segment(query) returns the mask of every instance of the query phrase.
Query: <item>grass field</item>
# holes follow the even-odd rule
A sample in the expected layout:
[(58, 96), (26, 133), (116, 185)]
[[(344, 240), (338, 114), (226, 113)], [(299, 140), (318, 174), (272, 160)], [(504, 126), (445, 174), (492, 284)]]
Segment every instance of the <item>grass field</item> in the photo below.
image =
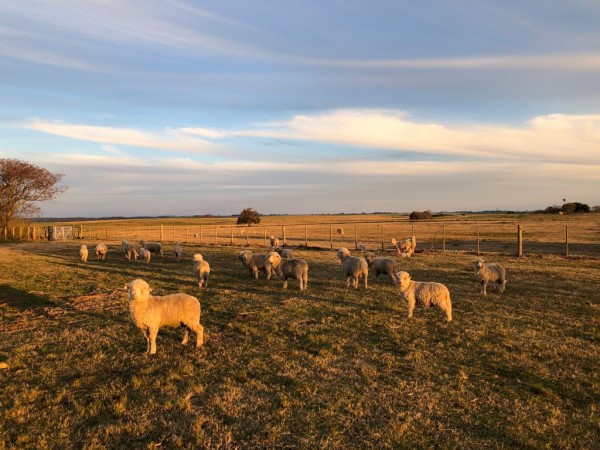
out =
[[(296, 250), (310, 265), (308, 292), (300, 294), (294, 281), (285, 292), (279, 280), (252, 280), (237, 259), (237, 247), (185, 245), (185, 260), (177, 264), (169, 252), (148, 264), (124, 259), (116, 242), (110, 243), (107, 261), (78, 261), (78, 242), (0, 244), (0, 360), (9, 366), (0, 372), (0, 448), (567, 448), (592, 449), (600, 443), (600, 259), (543, 255), (516, 258), (502, 253), (488, 256), (507, 267), (508, 285), (502, 296), (490, 289), (487, 298), (481, 297), (473, 273), (472, 252), (426, 253), (398, 261), (415, 279), (445, 282), (452, 294), (454, 321), (448, 324), (440, 310), (417, 308), (413, 320), (406, 319), (406, 306), (387, 279), (371, 277), (369, 289), (347, 290), (334, 251)], [(200, 298), (206, 342), (202, 349), (180, 346), (182, 330), (162, 329), (157, 339), (158, 355), (145, 356), (146, 341), (130, 320), (123, 285), (135, 278), (143, 278), (160, 294), (182, 291)], [(201, 292), (193, 284), (190, 256), (199, 250), (211, 264), (212, 274), (208, 289)]]

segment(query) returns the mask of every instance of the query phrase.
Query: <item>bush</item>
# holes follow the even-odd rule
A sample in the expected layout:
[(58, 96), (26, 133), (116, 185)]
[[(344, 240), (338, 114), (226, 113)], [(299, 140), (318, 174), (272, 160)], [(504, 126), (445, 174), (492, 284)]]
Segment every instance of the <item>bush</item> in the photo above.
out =
[(419, 212), (417, 211), (413, 211), (409, 216), (409, 220), (413, 221), (416, 220), (431, 220), (433, 216), (430, 210), (426, 210), (426, 211)]
[(259, 224), (261, 220), (259, 213), (251, 208), (246, 208), (239, 215), (237, 220), (237, 224), (245, 224), (249, 225), (254, 224)]

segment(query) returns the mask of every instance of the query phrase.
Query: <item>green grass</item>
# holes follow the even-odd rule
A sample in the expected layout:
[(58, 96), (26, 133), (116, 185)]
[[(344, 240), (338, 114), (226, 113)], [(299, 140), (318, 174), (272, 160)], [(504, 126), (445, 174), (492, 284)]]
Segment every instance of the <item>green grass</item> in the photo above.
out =
[[(504, 295), (490, 289), (487, 298), (480, 297), (472, 266), (472, 253), (424, 253), (398, 263), (417, 280), (445, 282), (452, 294), (454, 321), (448, 325), (441, 310), (417, 308), (413, 320), (406, 319), (406, 306), (386, 278), (371, 278), (369, 289), (347, 290), (334, 251), (294, 250), (310, 264), (308, 293), (299, 294), (295, 280), (285, 292), (281, 280), (253, 280), (237, 259), (237, 247), (185, 246), (185, 260), (178, 263), (169, 255), (154, 258), (150, 264), (125, 260), (116, 245), (110, 245), (107, 261), (78, 261), (78, 242), (0, 245), (0, 360), (10, 367), (0, 371), (0, 448), (479, 448), (594, 448), (600, 440), (600, 377), (597, 369), (600, 358), (600, 259), (528, 256), (520, 259), (501, 254), (487, 257), (506, 266), (509, 280)], [(182, 330), (162, 328), (157, 340), (158, 355), (145, 356), (146, 341), (130, 320), (123, 285), (135, 278), (143, 278), (160, 294), (182, 291), (200, 298), (206, 342), (202, 349), (180, 346)], [(213, 267), (208, 290), (199, 291), (194, 285), (190, 256), (199, 250)]]

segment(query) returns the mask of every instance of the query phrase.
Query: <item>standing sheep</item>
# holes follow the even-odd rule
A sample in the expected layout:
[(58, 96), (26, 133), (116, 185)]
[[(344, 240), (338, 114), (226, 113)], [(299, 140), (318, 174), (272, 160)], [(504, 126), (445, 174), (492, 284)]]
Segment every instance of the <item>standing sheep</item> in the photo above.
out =
[(164, 326), (173, 327), (183, 326), (185, 330), (182, 345), (188, 344), (190, 330), (196, 332), (196, 347), (203, 346), (203, 328), (200, 323), (201, 308), (199, 300), (195, 297), (183, 293), (179, 293), (163, 296), (152, 296), (150, 287), (144, 280), (136, 279), (125, 286), (130, 300), (130, 313), (132, 320), (137, 327), (141, 329), (147, 341), (147, 353), (156, 354), (156, 339), (159, 329)]
[(276, 252), (271, 252), (269, 256), (269, 261), (273, 268), (278, 274), (284, 278), (283, 288), (287, 290), (288, 284), (288, 278), (298, 279), (299, 283), (299, 287), (300, 291), (306, 290), (308, 279), (308, 264), (304, 259), (294, 258), (289, 259), (287, 258), (283, 258)]
[(504, 293), (506, 282), (506, 271), (501, 265), (494, 263), (485, 263), (484, 258), (479, 258), (474, 261), (475, 269), (475, 274), (479, 279), (481, 286), (481, 294), (487, 295), (486, 289), (488, 282), (492, 282), (496, 283), (500, 293)]
[(144, 240), (140, 240), (139, 243), (141, 246), (147, 250), (163, 257), (164, 255), (163, 256), (162, 244), (158, 242), (148, 242)]
[(183, 254), (183, 248), (181, 244), (177, 242), (173, 248), (173, 253), (175, 258), (177, 262), (179, 261)]
[(409, 257), (415, 252), (416, 246), (416, 237), (414, 235), (410, 238), (407, 238), (400, 242), (396, 241), (396, 239), (392, 239), (392, 243), (397, 249), (398, 254), (402, 257)]
[(105, 260), (107, 252), (107, 246), (103, 243), (98, 243), (95, 249), (95, 254), (98, 260)]
[(279, 247), (274, 247), (273, 250), (274, 251), (278, 253), (282, 258), (293, 258), (293, 253), (292, 249), (285, 248)]
[(358, 287), (360, 276), (364, 277), (364, 287), (368, 288), (368, 264), (364, 258), (351, 256), (348, 249), (344, 247), (340, 247), (336, 253), (339, 258), (345, 275), (347, 280), (347, 287), (349, 287), (352, 280), (352, 286), (357, 289)]
[(135, 245), (125, 240), (126, 241), (122, 241), (122, 249), (124, 252), (126, 259), (131, 260), (133, 257), (133, 259), (137, 259), (138, 257), (138, 253), (135, 248)]
[(270, 244), (272, 248), (277, 247), (279, 247), (279, 240), (278, 238), (274, 236), (270, 236)]
[(86, 262), (87, 262), (88, 254), (88, 250), (86, 245), (81, 245), (79, 252), (81, 260), (81, 261)]
[(422, 282), (412, 281), (409, 274), (401, 270), (397, 275), (399, 282), (398, 288), (402, 296), (408, 303), (408, 318), (413, 317), (413, 311), (417, 302), (427, 307), (437, 306), (445, 312), (448, 321), (452, 321), (452, 309), (449, 291), (446, 286), (440, 283), (432, 282)]
[(365, 259), (368, 265), (370, 271), (375, 273), (376, 278), (381, 274), (384, 274), (389, 276), (395, 286), (398, 286), (399, 282), (397, 275), (398, 270), (397, 265), (395, 259), (388, 257), (376, 257), (373, 252), (365, 252)]
[(272, 271), (272, 267), (269, 261), (269, 254), (260, 254), (254, 255), (250, 250), (246, 250), (238, 253), (238, 257), (242, 264), (242, 266), (246, 267), (255, 278), (258, 279), (259, 275), (259, 271), (264, 271), (266, 274), (266, 279), (269, 280), (271, 279)]
[(151, 252), (148, 250), (142, 247), (141, 247), (139, 251), (139, 255), (140, 259), (146, 261), (146, 263), (149, 263), (151, 259)]
[(210, 266), (208, 262), (203, 260), (203, 256), (200, 254), (194, 254), (193, 259), (193, 271), (199, 288), (207, 287), (210, 270)]

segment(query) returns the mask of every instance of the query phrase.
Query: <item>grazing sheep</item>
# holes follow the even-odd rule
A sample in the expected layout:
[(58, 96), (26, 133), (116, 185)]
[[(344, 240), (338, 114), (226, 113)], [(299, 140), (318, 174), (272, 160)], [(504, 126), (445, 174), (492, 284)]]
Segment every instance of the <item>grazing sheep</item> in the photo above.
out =
[(254, 255), (250, 250), (246, 250), (238, 253), (238, 257), (244, 267), (246, 267), (257, 280), (259, 276), (259, 271), (265, 271), (267, 280), (270, 280), (272, 273), (272, 267), (269, 261), (269, 254), (260, 254)]
[(95, 254), (98, 260), (105, 260), (107, 252), (107, 246), (103, 243), (98, 243), (95, 249)]
[(208, 262), (203, 260), (203, 256), (200, 254), (194, 254), (193, 259), (193, 271), (199, 288), (207, 287), (208, 280), (210, 272), (210, 266)]
[(158, 242), (148, 242), (144, 240), (140, 240), (139, 243), (142, 247), (149, 251), (158, 254), (156, 255), (164, 256), (162, 248), (162, 244)]
[(376, 278), (381, 274), (384, 274), (389, 276), (395, 286), (398, 286), (399, 281), (396, 275), (398, 271), (397, 266), (395, 259), (388, 257), (376, 257), (373, 252), (364, 252), (366, 261), (368, 265), (370, 271), (375, 273)]
[(147, 264), (148, 263), (149, 263), (151, 259), (151, 252), (148, 250), (142, 247), (141, 247), (139, 251), (139, 256), (141, 260), (145, 260)]
[(278, 253), (282, 258), (293, 258), (293, 253), (292, 249), (283, 248), (279, 247), (274, 247), (273, 250), (274, 251)]
[(272, 248), (277, 247), (279, 247), (279, 239), (274, 236), (270, 236), (270, 244)]
[(343, 228), (338, 228), (336, 231), (338, 232), (336, 233), (343, 236), (344, 234), (344, 230)]
[(125, 286), (130, 300), (130, 312), (132, 320), (137, 327), (141, 329), (147, 341), (147, 353), (156, 354), (156, 339), (159, 329), (164, 326), (173, 327), (183, 326), (185, 330), (182, 345), (188, 344), (190, 330), (196, 332), (196, 348), (203, 345), (203, 328), (200, 323), (201, 308), (199, 300), (195, 297), (183, 293), (179, 293), (163, 296), (152, 296), (150, 287), (144, 280), (136, 279)]
[(177, 261), (179, 261), (183, 254), (183, 248), (181, 244), (179, 243), (178, 243), (174, 245), (173, 249), (173, 253), (176, 260)]
[(133, 257), (133, 259), (137, 259), (138, 257), (138, 253), (135, 248), (135, 245), (125, 240), (126, 241), (122, 241), (122, 248), (124, 252), (126, 259), (131, 260)]
[(447, 321), (452, 321), (452, 309), (449, 291), (446, 286), (440, 283), (432, 282), (422, 282), (412, 281), (409, 274), (403, 271), (396, 273), (399, 281), (398, 288), (402, 296), (408, 303), (408, 317), (411, 318), (417, 301), (424, 306), (437, 306), (446, 313)]
[(86, 245), (81, 245), (79, 252), (81, 260), (81, 261), (86, 262), (87, 262), (88, 254), (88, 250)]
[(308, 276), (308, 265), (306, 261), (302, 259), (295, 258), (288, 259), (281, 256), (276, 252), (271, 252), (269, 256), (269, 261), (275, 271), (284, 278), (283, 288), (287, 290), (288, 284), (288, 278), (298, 279), (299, 283), (299, 288), (301, 292), (307, 288)]
[(392, 243), (397, 249), (398, 254), (402, 257), (409, 257), (415, 252), (416, 246), (416, 238), (414, 235), (410, 238), (408, 238), (400, 242), (396, 241), (396, 239), (392, 239)]
[(474, 261), (475, 269), (475, 273), (479, 280), (481, 285), (481, 294), (487, 295), (486, 289), (488, 282), (492, 282), (496, 283), (500, 293), (504, 293), (506, 282), (506, 271), (501, 265), (494, 263), (485, 263), (484, 258), (479, 258)]
[(342, 247), (337, 250), (337, 255), (340, 259), (343, 271), (347, 278), (347, 287), (349, 287), (351, 280), (353, 288), (358, 288), (359, 279), (362, 275), (364, 278), (364, 287), (368, 288), (368, 264), (364, 258), (351, 256), (349, 251), (346, 247)]

